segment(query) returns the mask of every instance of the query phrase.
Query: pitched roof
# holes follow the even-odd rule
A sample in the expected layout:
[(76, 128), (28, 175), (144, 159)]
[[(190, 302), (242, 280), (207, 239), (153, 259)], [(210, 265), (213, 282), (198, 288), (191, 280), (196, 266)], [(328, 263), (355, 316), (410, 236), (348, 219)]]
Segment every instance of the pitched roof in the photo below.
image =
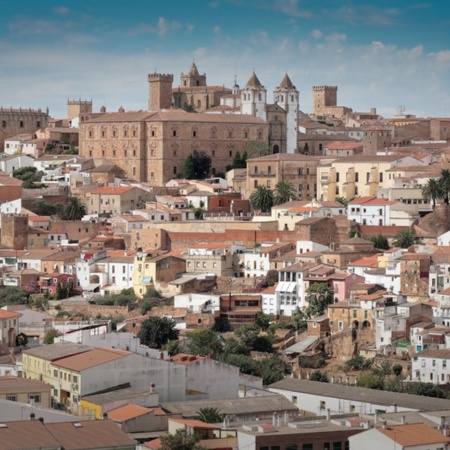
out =
[(41, 421), (38, 420), (22, 421), (5, 422), (5, 426), (0, 428), (0, 450), (24, 449), (51, 448), (61, 448), (56, 438), (51, 434), (47, 428)]
[(283, 79), (280, 84), (279, 89), (285, 89), (294, 90), (296, 89), (289, 77), (287, 73), (286, 73)]
[(11, 376), (0, 376), (0, 390), (19, 389), (17, 390), (26, 389), (31, 389), (48, 390), (50, 391), (53, 387), (52, 385), (36, 380), (29, 379), (21, 377)]
[(117, 422), (121, 422), (141, 416), (152, 412), (152, 409), (147, 408), (137, 405), (130, 403), (109, 411), (107, 412), (109, 418)]
[(75, 344), (68, 342), (60, 342), (62, 343), (48, 344), (50, 345), (41, 346), (30, 349), (23, 350), (23, 353), (39, 358), (51, 361), (62, 358), (79, 353), (89, 351), (91, 347), (83, 345)]
[(65, 450), (95, 449), (96, 448), (114, 448), (123, 447), (134, 448), (135, 444), (133, 440), (125, 432), (120, 429), (114, 421), (110, 420), (88, 420), (76, 422), (66, 422), (46, 424), (44, 425)]
[(425, 445), (444, 443), (450, 443), (450, 437), (443, 435), (443, 433), (423, 423), (416, 423), (412, 424), (406, 424), (391, 426), (385, 429), (381, 427), (376, 430), (383, 434), (403, 447), (413, 447)]
[(69, 370), (80, 371), (116, 360), (122, 358), (131, 354), (131, 352), (116, 349), (104, 348), (94, 348), (86, 352), (67, 357), (53, 363), (56, 366), (64, 368)]
[(0, 319), (5, 319), (21, 317), (22, 315), (22, 314), (15, 312), (0, 309)]
[(263, 88), (263, 87), (255, 73), (256, 72), (253, 72), (245, 87), (246, 88)]

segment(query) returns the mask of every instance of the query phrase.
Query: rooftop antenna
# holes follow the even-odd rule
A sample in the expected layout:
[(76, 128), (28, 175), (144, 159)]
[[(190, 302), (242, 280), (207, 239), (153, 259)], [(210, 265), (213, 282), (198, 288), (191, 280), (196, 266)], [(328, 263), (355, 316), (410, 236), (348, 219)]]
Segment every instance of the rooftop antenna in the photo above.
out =
[(399, 115), (403, 115), (406, 109), (405, 106), (401, 105), (397, 107), (397, 114)]

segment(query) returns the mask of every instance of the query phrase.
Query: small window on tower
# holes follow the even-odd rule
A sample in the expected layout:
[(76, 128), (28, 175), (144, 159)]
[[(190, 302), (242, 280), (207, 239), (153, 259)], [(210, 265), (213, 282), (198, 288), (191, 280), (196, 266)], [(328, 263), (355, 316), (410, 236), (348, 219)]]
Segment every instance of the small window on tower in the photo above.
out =
[(173, 137), (176, 137), (177, 135), (177, 134), (176, 130), (173, 130)]

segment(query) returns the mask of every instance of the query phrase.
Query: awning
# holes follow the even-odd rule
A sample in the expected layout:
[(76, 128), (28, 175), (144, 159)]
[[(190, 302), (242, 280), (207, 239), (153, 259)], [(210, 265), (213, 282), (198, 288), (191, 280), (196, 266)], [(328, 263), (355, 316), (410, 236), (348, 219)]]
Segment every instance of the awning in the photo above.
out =
[(100, 287), (100, 284), (98, 283), (91, 283), (83, 290), (89, 292), (94, 292), (95, 290), (96, 289)]

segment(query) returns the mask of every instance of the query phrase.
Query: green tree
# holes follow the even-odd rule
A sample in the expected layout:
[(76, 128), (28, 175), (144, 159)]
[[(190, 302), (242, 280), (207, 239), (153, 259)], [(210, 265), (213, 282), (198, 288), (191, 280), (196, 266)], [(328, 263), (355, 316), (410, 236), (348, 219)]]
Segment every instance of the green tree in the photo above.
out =
[(404, 248), (408, 248), (412, 246), (421, 242), (421, 238), (417, 236), (413, 230), (411, 229), (406, 229), (397, 233), (394, 237), (393, 241), (393, 245), (396, 247)]
[(324, 283), (313, 283), (308, 287), (307, 291), (307, 297), (306, 299), (308, 302), (307, 312), (310, 317), (323, 315), (327, 309), (328, 305), (333, 304), (333, 298), (334, 290)]
[(445, 199), (444, 200), (446, 205), (449, 205), (450, 183), (450, 170), (446, 169), (442, 169), (438, 181), (439, 186), (440, 190), (440, 196)]
[(255, 375), (261, 377), (264, 385), (269, 385), (278, 381), (284, 379), (287, 374), (291, 373), (291, 366), (283, 361), (277, 357), (271, 357), (269, 358), (261, 359), (256, 361), (256, 371)]
[(195, 106), (191, 104), (185, 103), (184, 104), (182, 108), (185, 111), (189, 113), (196, 113), (198, 112)]
[(359, 387), (363, 387), (371, 389), (383, 390), (384, 386), (383, 380), (379, 377), (373, 374), (367, 374), (360, 377), (357, 383)]
[(263, 213), (270, 211), (273, 205), (273, 191), (266, 187), (262, 185), (258, 185), (255, 191), (252, 192), (249, 199), (251, 204), (254, 209)]
[(266, 332), (274, 318), (272, 314), (265, 314), (261, 311), (258, 311), (256, 315), (255, 321), (256, 325), (262, 330)]
[(27, 166), (13, 170), (13, 177), (23, 181), (22, 187), (27, 189), (31, 189), (43, 187), (44, 185), (36, 183), (41, 180), (43, 174), (42, 172), (38, 172), (36, 168), (31, 166)]
[(27, 304), (28, 294), (24, 289), (13, 287), (4, 287), (0, 289), (0, 307), (13, 304)]
[(340, 196), (336, 197), (335, 196), (335, 201), (342, 204), (345, 207), (347, 207), (348, 203), (352, 200), (345, 199), (347, 198)]
[(182, 345), (180, 344), (179, 340), (170, 340), (165, 344), (163, 345), (162, 349), (167, 351), (169, 355), (169, 356), (173, 356), (177, 354), (182, 353), (183, 351)]
[(138, 337), (142, 345), (146, 345), (152, 348), (161, 349), (169, 340), (178, 340), (179, 332), (175, 327), (175, 321), (166, 317), (159, 317), (153, 316), (141, 323), (141, 328), (138, 334)]
[(45, 334), (44, 338), (43, 343), (47, 345), (49, 344), (53, 344), (54, 343), (54, 339), (60, 335), (60, 334), (57, 330), (53, 329), (51, 329)]
[[(233, 159), (232, 167), (233, 169), (240, 168), (246, 168), (243, 165), (242, 157), (239, 151), (237, 151)], [(245, 165), (245, 162), (244, 163)]]
[(194, 179), (195, 177), (195, 163), (194, 158), (192, 154), (189, 154), (184, 163), (183, 173), (183, 177), (186, 179)]
[(223, 347), (221, 339), (218, 333), (213, 330), (209, 328), (210, 329), (199, 329), (191, 332), (187, 335), (190, 341), (188, 347), (189, 353), (196, 355), (210, 355), (216, 357), (223, 352)]
[(374, 246), (376, 249), (387, 250), (390, 248), (388, 240), (385, 235), (379, 234), (377, 236), (373, 236), (369, 239), (374, 243)]
[(226, 415), (225, 413), (221, 413), (219, 409), (214, 407), (205, 407), (197, 411), (197, 415), (196, 419), (201, 421), (205, 423), (219, 423), (221, 422), (225, 419)]
[(329, 379), (327, 374), (324, 372), (320, 370), (316, 370), (310, 374), (310, 378), (308, 378), (312, 381), (322, 382), (329, 383)]
[(25, 346), (28, 342), (28, 337), (25, 333), (21, 332), (22, 333), (17, 334), (16, 339), (16, 346)]
[(185, 428), (181, 428), (176, 430), (174, 434), (168, 434), (161, 437), (161, 450), (207, 450), (198, 444), (200, 440), (200, 436), (197, 434), (192, 434)]
[(344, 365), (344, 370), (347, 371), (358, 371), (370, 369), (373, 363), (373, 359), (365, 359), (362, 355), (358, 355), (346, 361)]
[(416, 382), (414, 383), (407, 383), (405, 389), (407, 393), (415, 395), (421, 395), (430, 397), (441, 398), (445, 398), (446, 396), (444, 391), (438, 386), (432, 383)]
[(142, 302), (140, 306), (140, 311), (141, 315), (143, 315), (147, 314), (148, 311), (152, 309), (153, 305), (151, 301), (147, 299)]
[(293, 315), (293, 320), (295, 329), (299, 331), (301, 331), (306, 330), (307, 326), (307, 320), (311, 317), (309, 317), (307, 312), (305, 309), (301, 309), (297, 307)]
[(435, 209), (437, 199), (445, 197), (447, 194), (443, 191), (443, 187), (439, 180), (434, 178), (430, 178), (427, 182), (422, 188), (422, 196), (425, 201), (431, 201), (433, 210)]
[(280, 205), (296, 199), (296, 191), (294, 186), (291, 182), (285, 181), (281, 181), (276, 184), (274, 191), (273, 201), (274, 205)]
[(48, 216), (52, 215), (56, 213), (56, 209), (55, 206), (49, 203), (42, 199), (37, 199), (33, 201), (32, 206), (33, 211), (37, 214), (41, 216)]
[(402, 365), (398, 364), (395, 364), (392, 368), (392, 370), (395, 376), (398, 377), (400, 376), (403, 370), (403, 369)]
[(62, 218), (65, 220), (71, 220), (78, 221), (82, 219), (87, 213), (87, 206), (77, 197), (73, 196), (68, 198), (62, 210)]

